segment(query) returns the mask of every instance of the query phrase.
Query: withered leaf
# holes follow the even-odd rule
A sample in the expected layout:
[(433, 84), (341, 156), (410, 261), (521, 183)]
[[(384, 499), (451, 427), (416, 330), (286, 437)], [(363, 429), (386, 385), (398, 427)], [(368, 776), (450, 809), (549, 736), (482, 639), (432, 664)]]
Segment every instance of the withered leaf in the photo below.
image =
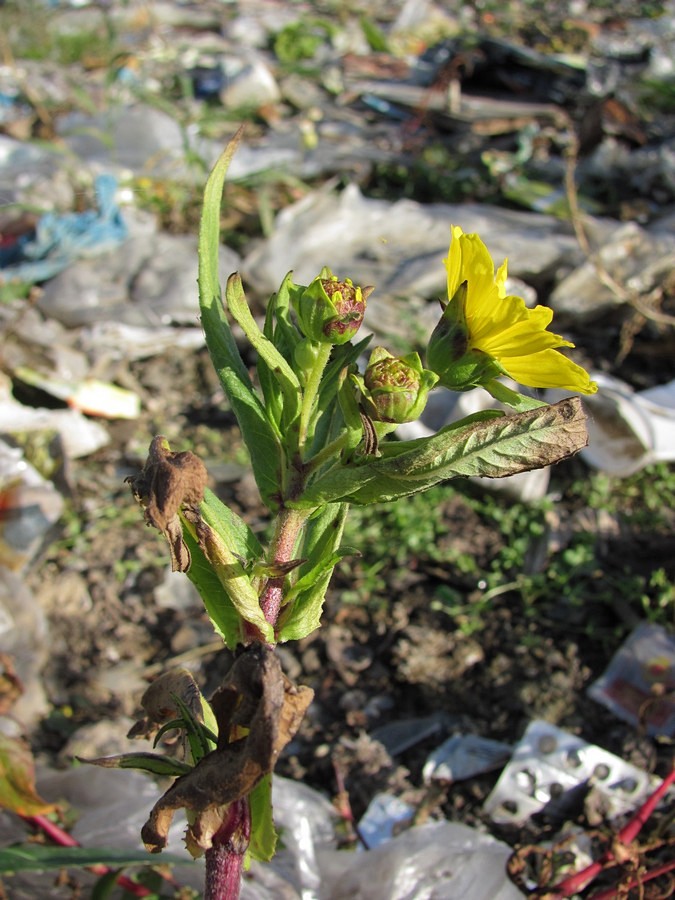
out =
[(11, 709), (23, 693), (23, 686), (15, 671), (13, 661), (9, 655), (4, 653), (0, 653), (0, 715), (6, 715)]
[(148, 687), (140, 700), (145, 715), (132, 726), (127, 736), (131, 738), (140, 737), (149, 738), (158, 730), (159, 726), (177, 717), (179, 712), (175, 697), (179, 697), (197, 720), (203, 721), (200, 690), (192, 674), (186, 668), (179, 668), (159, 675)]
[(190, 565), (190, 554), (183, 540), (179, 511), (182, 506), (195, 507), (203, 500), (208, 478), (207, 470), (201, 460), (192, 451), (174, 452), (170, 450), (167, 439), (161, 435), (153, 438), (145, 465), (138, 475), (126, 479), (130, 484), (135, 497), (143, 508), (146, 522), (164, 534), (168, 542), (172, 561), (172, 570), (186, 572)]
[(247, 797), (264, 775), (272, 771), (279, 754), (294, 735), (313, 696), (313, 691), (306, 687), (296, 687), (283, 673), (274, 651), (264, 644), (253, 644), (241, 650), (225, 680), (212, 699), (211, 703), (218, 725), (218, 746), (197, 764), (191, 772), (178, 778), (156, 804), (142, 830), (142, 838), (149, 852), (158, 852), (166, 846), (168, 831), (175, 811), (181, 807), (194, 813), (188, 835), (188, 847), (204, 850), (210, 848), (212, 837), (225, 819), (229, 806), (236, 801)]

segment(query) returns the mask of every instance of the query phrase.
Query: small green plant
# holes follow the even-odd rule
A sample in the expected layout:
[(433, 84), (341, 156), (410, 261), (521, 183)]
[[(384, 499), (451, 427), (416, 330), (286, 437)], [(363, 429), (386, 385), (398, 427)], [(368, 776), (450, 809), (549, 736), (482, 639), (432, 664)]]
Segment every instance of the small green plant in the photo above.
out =
[[(173, 451), (163, 436), (154, 437), (144, 469), (129, 481), (149, 523), (166, 537), (174, 570), (185, 572), (197, 587), (216, 632), (237, 655), (223, 683), (208, 702), (188, 673), (170, 673), (154, 682), (144, 696), (144, 734), (178, 731), (185, 737), (185, 760), (136, 753), (96, 762), (100, 765), (138, 768), (176, 778), (153, 808), (141, 834), (150, 852), (163, 850), (175, 811), (188, 810), (187, 849), (206, 858), (206, 900), (238, 897), (242, 870), (248, 859), (270, 860), (276, 844), (271, 801), (271, 780), (276, 759), (295, 733), (312, 698), (311, 689), (293, 684), (282, 672), (274, 647), (281, 642), (304, 638), (320, 626), (324, 598), (335, 566), (352, 553), (342, 542), (347, 509), (411, 498), (457, 476), (500, 477), (550, 464), (571, 455), (586, 443), (585, 420), (577, 397), (550, 406), (506, 387), (500, 376), (534, 387), (556, 386), (591, 394), (596, 388), (586, 372), (556, 350), (571, 344), (548, 330), (552, 313), (540, 307), (530, 310), (520, 298), (505, 295), (506, 263), (497, 271), (482, 240), (454, 226), (447, 260), (448, 299), (427, 345), (425, 362), (416, 352), (396, 357), (383, 347), (374, 348), (362, 372), (357, 363), (370, 339), (356, 340), (372, 287), (362, 288), (324, 268), (308, 286), (294, 283), (291, 272), (268, 303), (263, 329), (255, 322), (238, 275), (230, 275), (222, 298), (218, 268), (222, 192), (228, 167), (238, 142), (235, 137), (211, 173), (205, 191), (199, 242), (199, 285), (201, 316), (211, 359), (241, 430), (261, 497), (271, 516), (271, 537), (264, 545), (243, 520), (208, 490), (206, 467), (191, 450)], [(397, 441), (389, 439), (399, 424), (419, 417), (432, 387), (461, 391), (480, 384), (514, 412), (507, 416), (493, 409), (469, 417), (421, 440)], [(230, 320), (239, 326), (256, 354), (255, 383), (234, 339)]]

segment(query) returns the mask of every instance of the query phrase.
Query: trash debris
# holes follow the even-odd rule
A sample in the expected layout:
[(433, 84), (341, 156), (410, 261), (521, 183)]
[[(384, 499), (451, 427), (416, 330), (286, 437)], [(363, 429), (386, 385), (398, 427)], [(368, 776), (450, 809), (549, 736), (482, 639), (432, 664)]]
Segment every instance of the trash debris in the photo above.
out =
[(20, 448), (11, 447), (0, 439), (0, 565), (19, 572), (31, 559), (39, 547), (46, 533), (59, 518), (63, 510), (64, 500), (53, 485), (44, 479), (24, 458)]
[(121, 244), (127, 236), (127, 229), (115, 199), (117, 180), (111, 175), (99, 175), (95, 180), (95, 189), (98, 209), (84, 212), (63, 214), (47, 213), (38, 220), (34, 239), (25, 242), (21, 248), (21, 261), (0, 270), (0, 283), (14, 281), (32, 283), (45, 281), (62, 271), (76, 259), (101, 253)]
[(365, 843), (367, 849), (371, 850), (381, 845), (392, 838), (397, 832), (397, 826), (411, 824), (415, 811), (415, 807), (394, 796), (384, 793), (379, 793), (373, 797), (364, 815), (359, 822), (359, 834)]
[(588, 411), (589, 445), (581, 451), (581, 456), (592, 467), (619, 477), (626, 477), (655, 462), (671, 462), (675, 460), (675, 381), (637, 393), (619, 379), (602, 373), (590, 373), (598, 385), (597, 395), (583, 399)]
[(318, 857), (322, 878), (322, 893), (334, 900), (402, 900), (406, 898), (465, 898), (473, 900), (520, 900), (523, 895), (510, 881), (504, 869), (512, 848), (492, 837), (467, 826), (451, 822), (439, 822), (411, 828), (371, 851), (360, 854), (348, 854), (343, 851), (320, 851)]
[(140, 399), (134, 392), (91, 378), (87, 378), (79, 382), (69, 383), (59, 378), (46, 376), (25, 367), (19, 367), (13, 374), (25, 383), (41, 389), (53, 396), (66, 402), (70, 407), (86, 414), (108, 418), (134, 419), (140, 415)]
[(396, 755), (404, 752), (422, 741), (437, 736), (445, 730), (448, 717), (441, 713), (435, 713), (429, 716), (414, 718), (390, 722), (371, 731), (371, 737), (381, 743), (390, 755)]
[(510, 745), (471, 734), (454, 734), (433, 751), (428, 757), (423, 769), (423, 777), (426, 784), (433, 781), (448, 783), (463, 780), (499, 768), (505, 764), (512, 752)]
[(87, 419), (83, 413), (75, 409), (51, 409), (30, 407), (16, 401), (11, 395), (8, 385), (0, 378), (0, 434), (12, 435), (40, 431), (53, 432), (58, 434), (62, 451), (66, 459), (75, 459), (88, 456), (110, 443), (110, 435), (106, 428), (98, 422)]
[(609, 708), (615, 715), (653, 736), (675, 738), (675, 637), (660, 626), (642, 622), (634, 629), (629, 637), (616, 653), (606, 671), (590, 686), (588, 693), (593, 699)]
[(564, 815), (570, 794), (577, 789), (593, 786), (602, 797), (608, 819), (612, 819), (632, 810), (649, 795), (656, 782), (646, 773), (610, 753), (542, 720), (534, 720), (529, 725), (483, 808), (493, 821), (500, 824), (521, 824), (536, 813), (546, 812), (548, 816)]
[[(49, 707), (42, 671), (49, 657), (50, 636), (47, 618), (40, 604), (19, 573), (12, 571), (0, 564), (0, 643), (3, 654), (8, 657), (19, 681), (21, 696), (12, 710), (12, 717), (25, 730), (35, 727), (47, 714)], [(0, 517), (0, 526), (7, 524)], [(0, 506), (0, 514), (4, 513)]]

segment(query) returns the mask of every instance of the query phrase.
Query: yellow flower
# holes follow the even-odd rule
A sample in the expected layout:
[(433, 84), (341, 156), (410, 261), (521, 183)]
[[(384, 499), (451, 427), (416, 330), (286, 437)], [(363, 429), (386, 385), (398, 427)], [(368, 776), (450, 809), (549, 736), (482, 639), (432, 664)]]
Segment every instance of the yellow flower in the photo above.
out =
[(464, 234), (460, 227), (453, 226), (448, 258), (444, 260), (447, 271), (448, 302), (428, 345), (427, 366), (440, 375), (440, 384), (455, 390), (463, 390), (489, 381), (498, 375), (507, 375), (520, 384), (530, 387), (567, 389), (584, 394), (594, 393), (598, 388), (586, 371), (559, 352), (558, 348), (575, 346), (562, 337), (547, 330), (553, 315), (552, 310), (541, 305), (529, 310), (521, 297), (506, 295), (507, 261), (495, 273), (493, 260), (478, 234)]

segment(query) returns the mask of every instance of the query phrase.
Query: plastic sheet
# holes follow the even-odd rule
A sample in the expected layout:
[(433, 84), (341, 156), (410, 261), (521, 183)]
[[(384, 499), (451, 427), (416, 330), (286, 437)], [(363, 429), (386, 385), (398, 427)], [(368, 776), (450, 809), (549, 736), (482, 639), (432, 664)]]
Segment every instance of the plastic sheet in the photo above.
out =
[(0, 270), (0, 281), (14, 281), (32, 283), (45, 281), (62, 271), (75, 260), (84, 256), (90, 256), (118, 246), (127, 236), (127, 229), (115, 199), (117, 180), (111, 175), (106, 174), (96, 177), (95, 186), (98, 209), (66, 214), (46, 213), (37, 223), (35, 238), (21, 244), (21, 261)]

